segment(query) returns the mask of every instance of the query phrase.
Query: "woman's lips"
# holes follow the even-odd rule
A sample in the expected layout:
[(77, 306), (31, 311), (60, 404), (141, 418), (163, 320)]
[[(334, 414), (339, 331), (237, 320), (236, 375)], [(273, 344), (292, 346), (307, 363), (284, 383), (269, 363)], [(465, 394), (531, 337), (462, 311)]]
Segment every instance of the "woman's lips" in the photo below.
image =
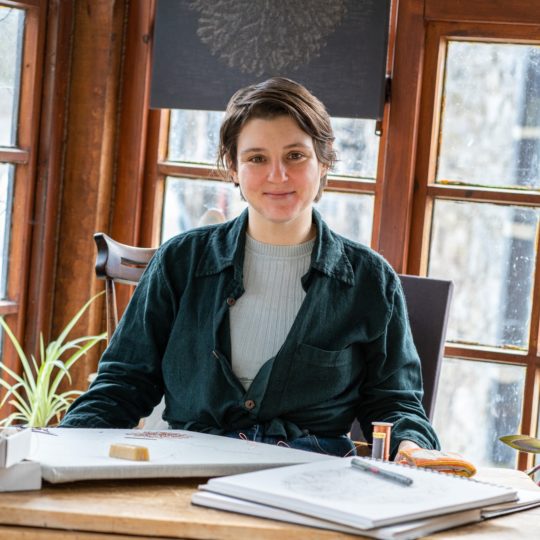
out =
[(293, 194), (295, 192), (265, 192), (264, 194), (269, 197), (272, 198), (276, 198), (281, 199), (279, 198), (284, 198)]

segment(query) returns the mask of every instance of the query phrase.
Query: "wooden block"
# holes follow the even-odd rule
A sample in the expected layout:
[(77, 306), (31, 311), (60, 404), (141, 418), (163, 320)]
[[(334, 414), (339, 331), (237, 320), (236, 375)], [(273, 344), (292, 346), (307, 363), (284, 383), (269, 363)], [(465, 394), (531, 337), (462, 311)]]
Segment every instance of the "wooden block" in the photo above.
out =
[(135, 445), (125, 444), (111, 444), (109, 452), (109, 456), (112, 457), (122, 459), (138, 461), (149, 461), (149, 451), (147, 447)]

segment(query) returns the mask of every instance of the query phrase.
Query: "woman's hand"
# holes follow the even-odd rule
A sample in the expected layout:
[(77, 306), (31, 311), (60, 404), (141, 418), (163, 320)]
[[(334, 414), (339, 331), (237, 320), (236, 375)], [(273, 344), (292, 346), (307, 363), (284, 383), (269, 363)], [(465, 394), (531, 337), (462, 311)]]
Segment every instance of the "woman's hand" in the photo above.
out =
[(421, 447), (417, 444), (411, 441), (407, 440), (402, 440), (399, 445), (398, 450), (394, 459), (395, 462), (399, 462), (402, 458), (401, 451), (407, 449), (415, 448), (419, 448)]

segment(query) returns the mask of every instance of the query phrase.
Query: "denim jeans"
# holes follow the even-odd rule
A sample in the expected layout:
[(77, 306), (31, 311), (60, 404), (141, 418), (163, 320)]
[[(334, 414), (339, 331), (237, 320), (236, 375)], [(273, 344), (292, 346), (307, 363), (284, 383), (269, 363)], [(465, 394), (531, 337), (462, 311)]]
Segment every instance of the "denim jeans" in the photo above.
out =
[(224, 436), (271, 444), (329, 455), (341, 457), (346, 457), (356, 455), (355, 447), (351, 439), (345, 435), (334, 437), (326, 437), (307, 434), (292, 440), (287, 440), (280, 437), (270, 436), (266, 436), (258, 424), (243, 430), (227, 432)]

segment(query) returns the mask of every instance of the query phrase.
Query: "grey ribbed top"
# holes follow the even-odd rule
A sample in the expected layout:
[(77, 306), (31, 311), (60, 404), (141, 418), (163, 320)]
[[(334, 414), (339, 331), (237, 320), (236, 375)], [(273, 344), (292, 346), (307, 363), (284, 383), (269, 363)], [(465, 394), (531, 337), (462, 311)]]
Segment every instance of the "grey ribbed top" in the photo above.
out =
[(276, 245), (261, 243), (247, 235), (246, 240), (244, 267), (244, 293), (230, 310), (232, 369), (243, 385), (247, 389), (262, 365), (276, 354), (285, 340), (306, 294), (301, 285), (301, 278), (309, 269), (311, 254), (315, 240), (296, 245)]

